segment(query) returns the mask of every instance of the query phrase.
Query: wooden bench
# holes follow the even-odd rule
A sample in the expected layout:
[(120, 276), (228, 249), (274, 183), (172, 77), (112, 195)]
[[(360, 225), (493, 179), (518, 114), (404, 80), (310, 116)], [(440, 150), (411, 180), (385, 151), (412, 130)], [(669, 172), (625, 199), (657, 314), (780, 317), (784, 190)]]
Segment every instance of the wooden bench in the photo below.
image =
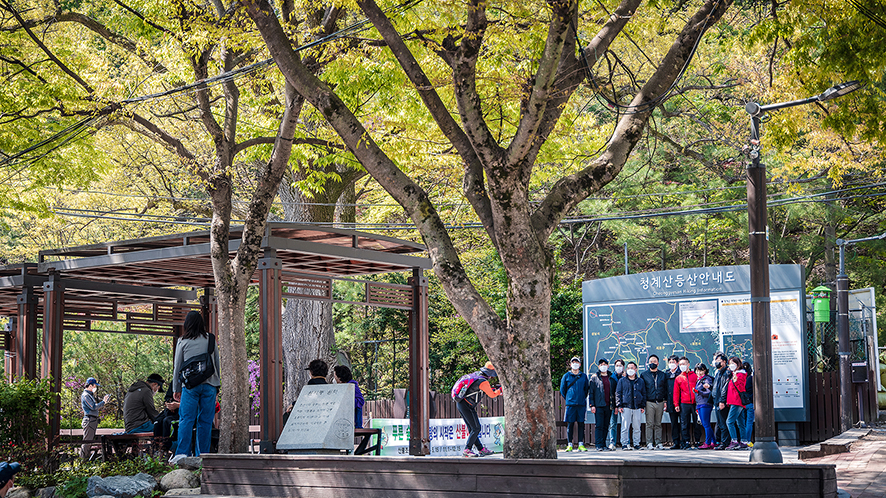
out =
[(147, 452), (149, 454), (154, 448), (154, 434), (151, 432), (143, 433), (115, 434), (101, 435), (102, 451), (106, 461), (117, 460), (122, 460), (126, 457), (128, 450), (131, 457), (143, 455)]
[[(381, 428), (355, 428), (354, 433), (355, 437), (362, 437), (357, 447), (354, 451), (354, 455), (362, 455), (374, 451), (376, 455), (381, 455)], [(373, 436), (376, 436), (376, 442), (373, 446), (368, 446)]]

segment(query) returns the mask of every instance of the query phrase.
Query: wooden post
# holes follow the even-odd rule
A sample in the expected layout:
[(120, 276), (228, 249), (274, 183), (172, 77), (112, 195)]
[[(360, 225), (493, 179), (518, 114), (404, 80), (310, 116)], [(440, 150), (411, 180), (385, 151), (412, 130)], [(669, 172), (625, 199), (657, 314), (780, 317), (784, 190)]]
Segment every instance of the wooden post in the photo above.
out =
[(18, 313), (18, 319), (16, 337), (16, 350), (18, 357), (16, 363), (16, 376), (23, 376), (29, 379), (37, 379), (37, 315), (38, 301), (31, 286), (22, 288), (22, 293), (17, 297)]
[(409, 280), (409, 284), (413, 286), (413, 296), (412, 309), (409, 313), (410, 334), (409, 339), (409, 362), (410, 388), (409, 411), (410, 427), (409, 454), (416, 456), (428, 455), (430, 451), (429, 446), (429, 344), (428, 317), (428, 283), (420, 268), (413, 268), (413, 275)]
[(265, 453), (274, 453), (276, 441), (283, 429), (282, 420), (283, 387), (282, 364), (282, 290), (281, 275), (282, 261), (276, 257), (276, 250), (265, 249), (264, 256), (258, 262), (257, 268), (260, 272), (259, 288), (260, 292), (260, 357), (261, 435), (260, 452)]
[(60, 394), (62, 366), (64, 295), (64, 287), (57, 275), (53, 274), (43, 286), (44, 298), (42, 366), (41, 373), (43, 378), (52, 377), (52, 391), (55, 395), (51, 405), (50, 422), (50, 435), (52, 442), (57, 439), (60, 429)]

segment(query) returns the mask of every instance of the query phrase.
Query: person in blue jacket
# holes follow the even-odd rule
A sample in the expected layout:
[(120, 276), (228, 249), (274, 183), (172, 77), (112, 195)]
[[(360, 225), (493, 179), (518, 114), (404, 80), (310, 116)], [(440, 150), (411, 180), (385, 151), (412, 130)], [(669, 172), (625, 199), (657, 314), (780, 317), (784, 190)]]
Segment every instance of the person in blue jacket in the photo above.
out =
[[(645, 381), (638, 375), (636, 362), (630, 361), (627, 365), (625, 376), (618, 380), (616, 392), (616, 408), (622, 416), (622, 422), (621, 439), (624, 450), (640, 449), (641, 425), (645, 418), (646, 392)], [(633, 448), (631, 444), (630, 437), (633, 437)]]
[(564, 419), (567, 425), (567, 452), (571, 452), (573, 448), (573, 424), (578, 424), (578, 451), (587, 451), (584, 445), (585, 417), (589, 389), (588, 378), (581, 370), (581, 359), (576, 356), (569, 361), (571, 369), (563, 375), (560, 385), (560, 394), (565, 399), (566, 405)]

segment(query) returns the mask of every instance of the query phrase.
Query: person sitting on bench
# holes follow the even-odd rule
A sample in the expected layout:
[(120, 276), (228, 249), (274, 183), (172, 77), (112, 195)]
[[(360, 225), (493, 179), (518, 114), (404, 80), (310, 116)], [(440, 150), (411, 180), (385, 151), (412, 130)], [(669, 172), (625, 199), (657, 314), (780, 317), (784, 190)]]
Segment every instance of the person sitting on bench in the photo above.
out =
[(136, 381), (129, 389), (124, 400), (124, 425), (126, 434), (141, 433), (152, 433), (154, 428), (154, 421), (160, 413), (155, 407), (153, 397), (163, 386), (164, 380), (159, 374), (153, 373), (144, 381)]

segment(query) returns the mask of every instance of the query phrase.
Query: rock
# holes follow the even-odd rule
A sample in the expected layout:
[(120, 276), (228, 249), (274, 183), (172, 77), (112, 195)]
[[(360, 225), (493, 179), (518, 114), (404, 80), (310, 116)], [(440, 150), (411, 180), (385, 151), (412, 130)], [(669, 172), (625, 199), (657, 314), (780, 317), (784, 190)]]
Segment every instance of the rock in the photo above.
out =
[(116, 498), (134, 498), (138, 496), (150, 498), (157, 487), (157, 482), (151, 475), (140, 473), (133, 476), (112, 476), (105, 478), (95, 476), (88, 478), (87, 491), (87, 497), (92, 498), (102, 495), (110, 495)]
[(35, 497), (38, 498), (52, 498), (57, 495), (55, 494), (56, 487), (52, 486), (51, 487), (41, 488), (37, 490)]
[(7, 493), (6, 498), (33, 498), (34, 495), (30, 489), (25, 487), (15, 487), (10, 489)]
[(179, 488), (177, 489), (171, 489), (166, 492), (164, 496), (193, 496), (201, 494), (201, 488)]
[(189, 456), (182, 459), (178, 461), (177, 466), (183, 469), (194, 470), (202, 469), (202, 458)]
[(172, 471), (163, 476), (160, 481), (160, 489), (166, 491), (171, 489), (190, 488), (200, 488), (200, 479), (190, 470), (181, 468)]

